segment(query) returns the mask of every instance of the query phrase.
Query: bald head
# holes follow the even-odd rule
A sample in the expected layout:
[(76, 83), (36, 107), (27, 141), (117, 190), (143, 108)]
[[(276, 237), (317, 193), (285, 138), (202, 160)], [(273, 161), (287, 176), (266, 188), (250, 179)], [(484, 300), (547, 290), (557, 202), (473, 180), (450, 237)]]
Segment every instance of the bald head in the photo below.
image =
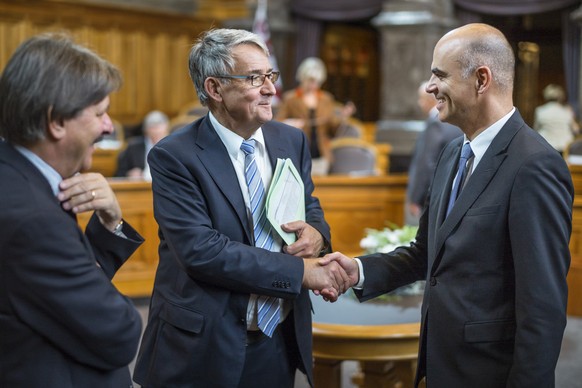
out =
[(476, 69), (482, 66), (486, 66), (490, 69), (493, 76), (494, 85), (500, 92), (512, 94), (513, 88), (515, 67), (515, 58), (513, 50), (503, 33), (490, 25), (478, 23), (473, 23), (462, 26), (449, 32), (440, 39), (436, 46), (458, 46), (458, 50), (455, 50), (456, 55), (455, 59), (461, 67), (463, 77), (467, 78), (474, 73)]

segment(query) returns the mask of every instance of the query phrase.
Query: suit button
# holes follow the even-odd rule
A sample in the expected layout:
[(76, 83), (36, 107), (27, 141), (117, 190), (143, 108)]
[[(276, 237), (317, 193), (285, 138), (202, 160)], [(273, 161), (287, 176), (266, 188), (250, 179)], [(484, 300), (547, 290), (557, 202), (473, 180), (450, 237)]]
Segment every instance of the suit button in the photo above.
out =
[(437, 282), (436, 277), (431, 277), (430, 280), (430, 285), (432, 286), (436, 286)]

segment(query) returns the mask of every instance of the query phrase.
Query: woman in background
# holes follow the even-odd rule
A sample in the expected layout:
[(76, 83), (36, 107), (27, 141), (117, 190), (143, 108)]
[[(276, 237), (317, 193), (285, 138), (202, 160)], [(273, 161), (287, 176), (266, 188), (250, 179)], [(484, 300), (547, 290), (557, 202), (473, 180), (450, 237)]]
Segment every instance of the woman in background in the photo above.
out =
[(321, 59), (314, 57), (310, 57), (303, 60), (297, 70), (296, 75), (299, 86), (295, 89), (288, 91), (284, 94), (276, 115), (276, 120), (281, 121), (301, 129), (306, 133), (310, 143), (310, 150), (313, 162), (312, 175), (323, 175), (327, 174), (331, 160), (330, 140), (334, 137), (340, 124), (355, 112), (355, 106), (351, 102), (343, 106), (338, 103), (330, 93), (322, 90), (321, 86), (327, 78), (327, 73), (325, 65)]
[(574, 135), (579, 133), (579, 127), (575, 119), (574, 113), (570, 106), (565, 103), (565, 94), (564, 90), (560, 85), (550, 84), (543, 89), (543, 96), (546, 103), (536, 108), (534, 114), (534, 123), (533, 128), (537, 131), (557, 150), (562, 153), (569, 143), (574, 139)]

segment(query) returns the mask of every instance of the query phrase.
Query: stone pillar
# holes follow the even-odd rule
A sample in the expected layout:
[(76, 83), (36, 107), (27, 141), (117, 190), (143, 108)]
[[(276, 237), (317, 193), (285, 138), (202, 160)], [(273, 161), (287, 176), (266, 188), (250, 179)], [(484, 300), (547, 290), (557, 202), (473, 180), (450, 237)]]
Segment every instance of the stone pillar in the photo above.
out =
[(386, 0), (382, 12), (372, 20), (372, 24), (378, 28), (381, 34), (380, 63), (381, 85), (379, 117), (376, 140), (380, 142), (388, 142), (392, 144), (391, 171), (396, 172), (406, 171), (418, 132), (423, 129), (423, 117), (417, 106), (417, 89), (421, 82), (429, 78), (434, 46), (443, 34), (457, 25), (453, 17), (453, 6), (451, 0)]

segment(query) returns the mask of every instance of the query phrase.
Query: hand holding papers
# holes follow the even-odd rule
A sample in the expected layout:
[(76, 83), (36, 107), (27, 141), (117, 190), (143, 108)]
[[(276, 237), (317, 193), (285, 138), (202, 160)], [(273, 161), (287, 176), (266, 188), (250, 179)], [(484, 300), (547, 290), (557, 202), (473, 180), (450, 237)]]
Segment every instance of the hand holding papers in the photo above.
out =
[(278, 159), (266, 200), (267, 217), (273, 228), (281, 237), (288, 246), (296, 241), (296, 237), (294, 233), (289, 233), (282, 230), (281, 225), (288, 222), (300, 220), (305, 221), (305, 207), (304, 186), (300, 175), (290, 159)]

